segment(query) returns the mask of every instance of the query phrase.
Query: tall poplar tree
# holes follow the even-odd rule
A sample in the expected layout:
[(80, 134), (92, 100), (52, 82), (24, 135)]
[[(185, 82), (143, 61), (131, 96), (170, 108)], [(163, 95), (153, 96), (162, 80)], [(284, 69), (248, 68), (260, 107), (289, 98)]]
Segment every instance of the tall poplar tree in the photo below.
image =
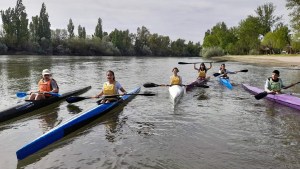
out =
[(74, 38), (75, 37), (74, 30), (74, 25), (71, 18), (70, 20), (69, 18), (69, 24), (67, 26), (68, 33), (69, 35), (69, 39)]
[(51, 25), (49, 21), (49, 17), (47, 12), (46, 11), (46, 7), (44, 3), (43, 2), (42, 6), (38, 20), (38, 36), (41, 40), (41, 38), (46, 38), (44, 39), (50, 40), (51, 36), (51, 31), (50, 27)]
[(96, 26), (94, 36), (99, 38), (102, 39), (103, 37), (102, 23), (102, 19), (100, 18), (98, 18), (98, 22)]

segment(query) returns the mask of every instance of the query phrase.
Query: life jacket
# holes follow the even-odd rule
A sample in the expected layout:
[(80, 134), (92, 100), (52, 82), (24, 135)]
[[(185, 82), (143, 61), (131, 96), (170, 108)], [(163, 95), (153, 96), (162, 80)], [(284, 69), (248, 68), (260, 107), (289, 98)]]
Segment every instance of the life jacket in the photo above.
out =
[(267, 79), (269, 80), (270, 88), (269, 90), (276, 91), (280, 91), (282, 87), (281, 81), (278, 77), (278, 81), (277, 82), (273, 81), (274, 80), (270, 77)]
[(171, 85), (177, 85), (181, 84), (180, 79), (180, 78), (181, 77), (177, 76), (172, 75), (171, 78), (171, 83), (170, 81)]
[(115, 82), (112, 84), (111, 84), (107, 82), (105, 84), (104, 82), (103, 89), (103, 94), (106, 95), (111, 95), (118, 94), (116, 88), (115, 83), (117, 82)]
[[(52, 80), (55, 81), (54, 79), (50, 79), (50, 80), (46, 82), (42, 79), (38, 82), (39, 92), (49, 92), (53, 90), (52, 86), (51, 85)], [(49, 94), (43, 94), (48, 97), (52, 95)]]
[(227, 73), (227, 69), (223, 69), (225, 70), (220, 70), (220, 73), (225, 75), (221, 76), (224, 77), (226, 78), (227, 76), (228, 78), (227, 74), (224, 73)]
[(204, 79), (206, 76), (206, 71), (204, 69), (203, 71), (201, 70), (198, 71), (198, 76), (200, 79)]

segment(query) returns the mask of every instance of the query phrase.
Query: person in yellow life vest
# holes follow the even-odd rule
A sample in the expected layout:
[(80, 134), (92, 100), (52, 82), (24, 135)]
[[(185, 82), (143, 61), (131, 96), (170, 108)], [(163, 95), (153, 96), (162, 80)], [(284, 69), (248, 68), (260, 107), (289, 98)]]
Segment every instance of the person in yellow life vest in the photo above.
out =
[(265, 91), (269, 93), (278, 94), (282, 91), (280, 90), (285, 87), (282, 81), (280, 77), (279, 79), (280, 73), (278, 70), (274, 70), (272, 73), (272, 76), (267, 79), (265, 85)]
[[(112, 95), (119, 94), (119, 90), (123, 93), (119, 95), (127, 94), (125, 90), (118, 81), (115, 80), (115, 76), (113, 71), (109, 70), (106, 73), (107, 82), (104, 83), (102, 88), (101, 92), (97, 95), (94, 97), (99, 98), (100, 96), (107, 95)], [(107, 103), (118, 100), (118, 98), (105, 98), (100, 101), (101, 105), (103, 103)]]
[(210, 61), (210, 66), (208, 69), (204, 63), (201, 63), (199, 68), (196, 67), (196, 64), (194, 64), (194, 69), (198, 71), (198, 75), (197, 79), (200, 80), (206, 80), (211, 77), (207, 76), (209, 77), (206, 76), (208, 70), (212, 68), (212, 64)]
[(175, 66), (172, 70), (173, 74), (174, 75), (170, 76), (170, 85), (182, 85), (182, 80), (181, 76), (178, 75), (179, 69), (176, 67)]
[(51, 97), (51, 93), (50, 95), (49, 92), (56, 93), (60, 92), (59, 91), (59, 88), (55, 80), (52, 78), (50, 70), (46, 69), (45, 68), (42, 72), (42, 79), (38, 82), (38, 86), (39, 90), (36, 92), (30, 92), (31, 94), (29, 98), (29, 100), (40, 100), (45, 99)]

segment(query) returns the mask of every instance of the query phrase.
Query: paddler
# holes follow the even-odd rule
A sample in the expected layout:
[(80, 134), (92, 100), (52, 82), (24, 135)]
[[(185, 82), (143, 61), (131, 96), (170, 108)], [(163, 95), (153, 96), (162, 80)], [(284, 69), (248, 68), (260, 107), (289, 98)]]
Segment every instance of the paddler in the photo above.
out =
[(39, 90), (36, 92), (30, 91), (31, 96), (30, 94), (29, 100), (42, 100), (51, 97), (51, 93), (50, 95), (49, 92), (56, 93), (60, 92), (59, 91), (59, 88), (56, 81), (52, 78), (52, 75), (49, 69), (44, 69), (42, 72), (42, 79), (38, 82), (38, 86)]
[(170, 76), (170, 85), (182, 85), (182, 80), (181, 76), (178, 75), (179, 69), (176, 67), (175, 66), (172, 70), (173, 74), (174, 75)]
[[(125, 90), (118, 81), (115, 80), (115, 76), (113, 71), (109, 70), (106, 73), (107, 82), (104, 83), (102, 88), (101, 92), (97, 95), (94, 97), (99, 98), (101, 96), (110, 95), (114, 95), (119, 94), (119, 90), (123, 93), (119, 95), (127, 94)], [(99, 103), (103, 104), (104, 103), (109, 103), (118, 100), (117, 96), (116, 98), (106, 98), (102, 99)]]
[(220, 75), (221, 73), (220, 77), (223, 78), (230, 78), (226, 75), (229, 74), (235, 74), (239, 71), (232, 72), (228, 70), (225, 68), (225, 64), (223, 64), (225, 63), (221, 64), (219, 71)]
[(280, 90), (285, 87), (282, 81), (280, 77), (279, 79), (280, 73), (278, 70), (274, 70), (272, 73), (272, 76), (267, 79), (265, 85), (265, 91), (269, 93), (278, 94), (282, 91)]
[(196, 67), (196, 64), (194, 64), (194, 69), (198, 71), (198, 75), (197, 79), (200, 80), (206, 80), (206, 79), (210, 77), (208, 76), (207, 78), (206, 74), (207, 76), (207, 71), (212, 68), (212, 64), (210, 61), (210, 66), (208, 69), (204, 63), (201, 63), (199, 68)]

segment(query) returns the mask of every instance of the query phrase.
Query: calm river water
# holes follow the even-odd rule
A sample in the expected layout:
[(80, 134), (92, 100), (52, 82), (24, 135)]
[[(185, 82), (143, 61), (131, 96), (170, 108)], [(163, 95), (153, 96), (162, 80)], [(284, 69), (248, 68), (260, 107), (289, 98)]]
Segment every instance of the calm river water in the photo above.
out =
[[(299, 81), (300, 71), (281, 67), (264, 67), (233, 62), (224, 62), (229, 70), (249, 69), (249, 73), (240, 73), (230, 76), (235, 88), (231, 91), (221, 85), (213, 76), (208, 84), (210, 89), (198, 88), (186, 93), (175, 109), (170, 100), (168, 91), (166, 87), (142, 88), (141, 93), (148, 91), (156, 93), (154, 97), (138, 96), (126, 105), (103, 116), (65, 138), (21, 161), (17, 160), (15, 153), (19, 148), (75, 115), (88, 110), (96, 105), (95, 100), (86, 100), (71, 104), (63, 101), (0, 124), (0, 169), (23, 168), (80, 168), (84, 169), (107, 168), (199, 169), (239, 169), (244, 168), (248, 169), (285, 168), (293, 169), (300, 168), (300, 111), (291, 108), (275, 104), (266, 100), (255, 100), (253, 96), (242, 88), (241, 83), (247, 83), (262, 88), (266, 78), (270, 76), (273, 69), (280, 69), (283, 80), (287, 83)], [(192, 65), (178, 65), (177, 62), (198, 62), (203, 60), (199, 58), (159, 57), (79, 57), (57, 56), (0, 56), (0, 92), (1, 98), (0, 109), (4, 109), (24, 101), (15, 97), (16, 91), (26, 91), (37, 88), (37, 83), (41, 76), (42, 70), (47, 68), (51, 70), (60, 87), (61, 93), (82, 87), (91, 85), (92, 89), (81, 96), (93, 96), (100, 91), (102, 84), (106, 81), (105, 72), (110, 69), (115, 71), (116, 78), (124, 87), (128, 91), (147, 82), (162, 84), (168, 83), (172, 68), (177, 66), (185, 84), (193, 81), (197, 75)], [(209, 76), (218, 71), (220, 63), (213, 63), (213, 68), (208, 72)], [(286, 91), (300, 94), (300, 85)]]

